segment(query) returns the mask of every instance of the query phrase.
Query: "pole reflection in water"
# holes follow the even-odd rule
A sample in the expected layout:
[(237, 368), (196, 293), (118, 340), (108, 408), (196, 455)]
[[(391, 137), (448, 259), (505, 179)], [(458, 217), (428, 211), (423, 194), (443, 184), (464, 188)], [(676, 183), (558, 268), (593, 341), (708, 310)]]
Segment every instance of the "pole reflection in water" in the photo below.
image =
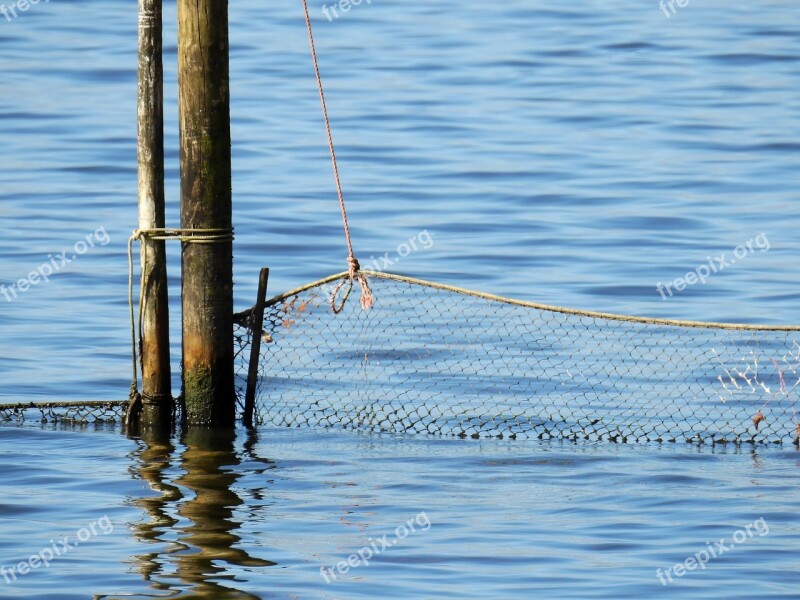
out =
[[(134, 504), (144, 510), (149, 518), (147, 522), (133, 525), (133, 533), (138, 540), (160, 546), (156, 551), (134, 557), (136, 568), (153, 589), (172, 592), (170, 598), (257, 599), (261, 597), (236, 588), (236, 577), (228, 572), (228, 565), (253, 568), (275, 566), (274, 562), (252, 557), (240, 545), (241, 538), (234, 532), (242, 525), (233, 518), (234, 509), (244, 503), (234, 490), (238, 475), (235, 470), (240, 461), (235, 449), (235, 432), (231, 430), (215, 430), (203, 428), (187, 428), (182, 436), (179, 457), (170, 432), (148, 429), (141, 433), (142, 448), (137, 454), (136, 475), (147, 483), (158, 496), (135, 499)], [(245, 443), (245, 452), (255, 444), (252, 438)]]

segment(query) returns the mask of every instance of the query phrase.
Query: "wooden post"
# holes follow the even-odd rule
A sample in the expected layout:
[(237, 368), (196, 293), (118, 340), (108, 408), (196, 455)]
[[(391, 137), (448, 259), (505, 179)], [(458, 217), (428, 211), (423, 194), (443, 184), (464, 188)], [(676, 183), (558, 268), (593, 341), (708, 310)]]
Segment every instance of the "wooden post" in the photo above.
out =
[(269, 274), (269, 268), (263, 268), (260, 272), (257, 300), (252, 313), (251, 329), (252, 335), (251, 352), (249, 360), (243, 420), (244, 425), (249, 428), (253, 428), (253, 420), (260, 354), (263, 331), (263, 324), (266, 296)]
[[(138, 37), (138, 137), (137, 141), (139, 229), (163, 228), (165, 224), (163, 108), (162, 17), (162, 0), (139, 0)], [(142, 237), (141, 242), (141, 261), (143, 302), (141, 320), (142, 326), (141, 353), (143, 424), (154, 425), (170, 423), (173, 414), (170, 366), (168, 298), (165, 242)]]
[[(228, 0), (178, 0), (178, 57), (181, 187), (181, 228), (186, 229), (207, 229), (230, 230), (232, 226), (231, 159), (229, 94)], [(235, 416), (232, 263), (232, 241), (205, 243), (185, 243), (182, 252), (183, 281), (182, 292), (183, 320), (183, 378), (186, 422), (191, 425), (233, 426)]]

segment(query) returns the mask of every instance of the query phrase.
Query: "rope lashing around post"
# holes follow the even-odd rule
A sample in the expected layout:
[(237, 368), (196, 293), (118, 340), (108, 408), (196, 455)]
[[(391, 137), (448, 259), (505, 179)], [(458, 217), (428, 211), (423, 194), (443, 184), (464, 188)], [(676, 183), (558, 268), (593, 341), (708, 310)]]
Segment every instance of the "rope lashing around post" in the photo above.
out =
[[(361, 289), (361, 308), (367, 310), (373, 306), (374, 298), (366, 276), (360, 272), (360, 265), (354, 254), (347, 214), (330, 123), (314, 40), (307, 0), (302, 0), (317, 86), (320, 98), (335, 182), (348, 250), (348, 267), (349, 279), (340, 283), (333, 291), (330, 301), (333, 312), (337, 314), (341, 312), (352, 290), (353, 282), (357, 280)], [(336, 299), (338, 294), (346, 284), (347, 289), (340, 303), (337, 306)]]
[[(201, 229), (186, 229), (154, 228), (152, 229), (135, 229), (128, 242), (128, 272), (129, 276), (128, 287), (128, 295), (130, 316), (132, 357), (132, 379), (130, 393), (129, 415), (137, 408), (141, 406), (142, 397), (138, 389), (138, 368), (137, 361), (138, 355), (136, 343), (137, 335), (137, 324), (135, 314), (133, 296), (133, 242), (142, 240), (163, 241), (176, 239), (184, 243), (208, 244), (225, 243), (231, 243), (234, 238), (234, 232), (232, 228)], [(143, 244), (144, 252), (142, 258), (139, 304), (138, 337), (142, 340), (142, 317), (144, 297), (144, 283), (147, 261), (146, 250), (147, 246)]]

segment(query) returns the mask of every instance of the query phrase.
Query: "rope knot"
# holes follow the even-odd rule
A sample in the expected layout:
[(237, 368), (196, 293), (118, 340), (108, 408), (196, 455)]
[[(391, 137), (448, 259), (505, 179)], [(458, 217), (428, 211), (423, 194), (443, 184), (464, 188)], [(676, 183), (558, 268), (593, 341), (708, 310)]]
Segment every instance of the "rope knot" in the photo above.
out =
[[(356, 280), (359, 283), (361, 290), (360, 304), (363, 310), (369, 310), (374, 304), (374, 296), (369, 285), (367, 276), (360, 272), (360, 265), (357, 259), (352, 254), (347, 257), (349, 269), (347, 278), (340, 281), (331, 294), (331, 307), (335, 315), (338, 314), (343, 310), (352, 290), (353, 284)], [(341, 290), (346, 287), (346, 289), (340, 302), (337, 304), (336, 300)]]
[(348, 256), (349, 274), (351, 279), (355, 279), (357, 274), (360, 270), (360, 265), (358, 260), (352, 255)]

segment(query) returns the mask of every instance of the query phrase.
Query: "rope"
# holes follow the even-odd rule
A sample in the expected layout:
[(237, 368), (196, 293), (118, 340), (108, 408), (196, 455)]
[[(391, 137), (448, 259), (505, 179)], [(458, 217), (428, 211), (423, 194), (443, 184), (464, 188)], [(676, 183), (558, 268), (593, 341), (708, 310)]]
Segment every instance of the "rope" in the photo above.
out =
[[(772, 331), (793, 332), (800, 331), (800, 325), (760, 325), (740, 323), (721, 323), (645, 317), (599, 312), (538, 303), (520, 300), (430, 281), (378, 271), (363, 271), (365, 276), (411, 284), (483, 299), (490, 301), (568, 315), (605, 320), (697, 329), (714, 329), (748, 331)], [(265, 306), (269, 307), (306, 291), (349, 278), (349, 272), (342, 272), (305, 285), (276, 296), (267, 301)]]
[(233, 229), (229, 228), (203, 229), (182, 229), (160, 228), (154, 228), (150, 229), (138, 229), (133, 232), (131, 240), (147, 239), (158, 241), (162, 241), (172, 239), (178, 239), (183, 242), (188, 243), (203, 243), (207, 244), (231, 242), (234, 238)]
[[(211, 244), (232, 242), (234, 238), (233, 228), (199, 229), (181, 229), (153, 228), (151, 229), (136, 229), (128, 240), (128, 293), (132, 355), (132, 378), (129, 399), (128, 421), (132, 420), (134, 414), (141, 408), (142, 396), (139, 392), (138, 379), (138, 354), (136, 345), (137, 333), (137, 324), (135, 315), (133, 295), (133, 242), (143, 240), (162, 241), (177, 239), (184, 243)], [(145, 267), (147, 263), (146, 246), (142, 258), (139, 302), (138, 339), (142, 340), (142, 318), (144, 298), (144, 281)]]
[[(358, 281), (361, 288), (361, 302), (362, 309), (366, 310), (372, 307), (374, 303), (374, 298), (365, 275), (360, 272), (360, 265), (354, 254), (347, 214), (330, 123), (314, 40), (307, 0), (302, 0), (317, 86), (320, 98), (337, 193), (348, 251), (349, 281), (340, 283), (332, 293), (330, 302), (333, 311), (336, 315), (343, 309), (352, 289), (353, 282)], [(346, 284), (347, 289), (340, 303), (336, 303), (337, 295)]]

